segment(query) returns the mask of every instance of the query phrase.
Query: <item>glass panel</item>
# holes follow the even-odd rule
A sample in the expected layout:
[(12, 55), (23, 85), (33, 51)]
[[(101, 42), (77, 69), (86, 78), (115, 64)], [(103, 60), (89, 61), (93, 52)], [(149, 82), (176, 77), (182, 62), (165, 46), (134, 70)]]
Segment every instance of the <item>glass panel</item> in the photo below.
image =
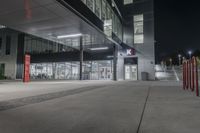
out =
[(71, 66), (72, 70), (72, 72), (71, 79), (74, 80), (78, 80), (79, 79), (79, 75), (80, 71), (79, 73), (80, 67), (80, 63), (78, 62), (72, 62)]
[(144, 33), (143, 35), (144, 31), (144, 21), (143, 23), (144, 19), (143, 14), (142, 15), (138, 15), (134, 16), (134, 42), (135, 44), (139, 44), (144, 43)]
[(125, 65), (125, 80), (137, 80), (137, 65)]
[[(78, 62), (59, 62), (55, 63), (32, 63), (30, 67), (30, 71), (31, 79), (45, 79), (43, 80), (50, 79), (61, 79), (74, 80), (78, 80), (79, 78), (80, 63)], [(83, 64), (83, 79), (86, 80), (111, 80), (113, 75), (112, 62), (113, 61), (109, 60), (107, 61), (85, 61)]]
[(107, 6), (106, 10), (107, 8), (106, 12), (107, 10), (106, 15), (106, 19), (109, 20), (112, 18), (111, 13), (111, 8), (107, 2), (107, 4), (106, 8)]
[(112, 37), (112, 20), (105, 20), (104, 23), (104, 32), (108, 37)]
[(95, 13), (100, 19), (100, 17), (101, 13), (100, 15), (101, 11), (101, 0), (95, 0)]
[(83, 79), (86, 80), (90, 80), (91, 79), (92, 67), (92, 62), (88, 61), (86, 62), (84, 62), (83, 65)]
[(137, 44), (143, 43), (144, 38), (143, 34), (141, 35), (134, 35), (134, 43)]
[(94, 0), (87, 0), (87, 5), (89, 9), (93, 11), (93, 8)]
[(112, 61), (100, 61), (98, 62), (99, 64), (99, 80), (111, 80), (113, 75), (112, 72), (113, 74), (112, 69)]
[(102, 0), (102, 9), (101, 12), (102, 10), (101, 16), (102, 14), (101, 19), (104, 21), (106, 18), (106, 4), (105, 0)]
[(124, 5), (125, 5), (133, 3), (133, 0), (124, 0)]
[(137, 80), (137, 66), (131, 66), (132, 74), (132, 80)]
[(126, 80), (130, 80), (130, 67), (129, 66), (125, 66), (125, 78)]

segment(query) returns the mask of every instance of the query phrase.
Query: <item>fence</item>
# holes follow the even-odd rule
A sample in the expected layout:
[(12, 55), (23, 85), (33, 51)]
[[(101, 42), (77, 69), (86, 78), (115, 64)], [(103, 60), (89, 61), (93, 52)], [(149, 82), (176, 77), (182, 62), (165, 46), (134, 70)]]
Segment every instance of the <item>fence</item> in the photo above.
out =
[(199, 96), (199, 83), (198, 79), (199, 81), (198, 75), (199, 77), (198, 68), (198, 62), (196, 57), (193, 57), (193, 58), (189, 60), (185, 60), (183, 63), (183, 89), (185, 90), (189, 90), (189, 89), (193, 92), (195, 91), (196, 92), (196, 96)]

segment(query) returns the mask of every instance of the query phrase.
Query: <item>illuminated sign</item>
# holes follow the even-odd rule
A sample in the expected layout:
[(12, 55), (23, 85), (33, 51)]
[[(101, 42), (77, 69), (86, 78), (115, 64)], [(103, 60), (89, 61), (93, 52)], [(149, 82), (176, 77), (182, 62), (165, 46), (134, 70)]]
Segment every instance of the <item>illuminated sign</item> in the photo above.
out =
[(127, 55), (130, 56), (135, 55), (135, 49), (127, 49), (126, 52)]

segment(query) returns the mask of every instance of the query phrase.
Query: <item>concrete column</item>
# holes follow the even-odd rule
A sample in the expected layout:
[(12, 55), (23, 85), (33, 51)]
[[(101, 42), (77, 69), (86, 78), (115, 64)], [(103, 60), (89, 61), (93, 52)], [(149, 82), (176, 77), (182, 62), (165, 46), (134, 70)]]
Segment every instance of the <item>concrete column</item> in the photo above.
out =
[(114, 58), (113, 59), (113, 80), (116, 81), (117, 81), (117, 67), (118, 53), (118, 46), (114, 45), (114, 49), (113, 54)]
[(80, 73), (79, 77), (80, 75), (79, 79), (82, 80), (83, 80), (82, 70), (83, 60), (83, 40), (81, 36), (80, 39)]

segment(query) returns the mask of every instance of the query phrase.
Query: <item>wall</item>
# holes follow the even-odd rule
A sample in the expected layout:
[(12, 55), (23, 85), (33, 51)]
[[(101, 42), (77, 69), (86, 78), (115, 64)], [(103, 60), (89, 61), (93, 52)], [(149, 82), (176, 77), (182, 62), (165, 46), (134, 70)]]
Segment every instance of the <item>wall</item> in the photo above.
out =
[(123, 57), (122, 52), (118, 52), (118, 56), (117, 65), (117, 80), (124, 80), (124, 74), (125, 76), (124, 71), (125, 73), (124, 68), (124, 55)]
[[(10, 79), (15, 79), (16, 77), (16, 68), (17, 50), (18, 34), (17, 32), (13, 32), (12, 30), (8, 29), (1, 29), (0, 32), (0, 36), (2, 39), (2, 49), (0, 55), (0, 64), (5, 64), (5, 76)], [(5, 52), (6, 54), (6, 35), (12, 36), (11, 37), (11, 48), (10, 55), (6, 55)]]
[[(154, 0), (144, 0), (146, 1), (141, 0), (137, 0), (132, 4), (124, 6), (124, 15), (125, 19), (124, 32), (124, 43), (128, 43), (128, 45), (135, 48), (137, 52), (136, 53), (136, 57), (138, 57), (138, 68), (139, 80), (141, 80), (141, 72), (148, 72), (149, 74), (149, 80), (155, 80), (155, 72), (154, 68), (155, 64), (155, 45), (154, 22)], [(144, 16), (144, 43), (142, 44), (134, 44), (134, 38), (133, 40), (134, 35), (133, 16), (139, 14), (143, 14)]]

